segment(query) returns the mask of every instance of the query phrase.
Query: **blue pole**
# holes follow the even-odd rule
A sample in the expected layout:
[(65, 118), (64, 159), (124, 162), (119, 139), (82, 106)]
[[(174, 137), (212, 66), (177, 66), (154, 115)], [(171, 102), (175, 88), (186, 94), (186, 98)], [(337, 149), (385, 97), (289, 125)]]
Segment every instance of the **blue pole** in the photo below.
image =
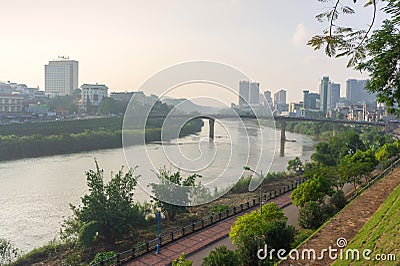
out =
[(158, 228), (158, 242), (156, 250), (156, 254), (160, 254), (161, 239), (160, 236), (160, 225), (161, 215), (159, 211), (157, 212)]
[(301, 169), (299, 166), (298, 171), (298, 185), (300, 185), (301, 181), (300, 177), (301, 173)]

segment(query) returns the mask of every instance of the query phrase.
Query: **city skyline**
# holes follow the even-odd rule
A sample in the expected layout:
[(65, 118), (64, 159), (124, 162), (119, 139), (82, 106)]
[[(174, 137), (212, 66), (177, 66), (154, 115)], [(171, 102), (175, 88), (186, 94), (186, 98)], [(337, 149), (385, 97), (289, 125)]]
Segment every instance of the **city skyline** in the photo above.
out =
[[(276, 92), (283, 88), (288, 92), (288, 102), (301, 100), (303, 90), (318, 91), (319, 78), (329, 75), (331, 80), (344, 86), (347, 79), (366, 79), (367, 75), (346, 68), (347, 58), (335, 59), (329, 58), (321, 51), (315, 51), (306, 45), (308, 39), (314, 34), (318, 34), (326, 26), (317, 22), (314, 17), (325, 6), (317, 2), (306, 2), (296, 1), (268, 3), (261, 1), (246, 2), (242, 1), (205, 1), (198, 3), (179, 1), (158, 2), (120, 1), (118, 5), (103, 1), (68, 2), (39, 0), (33, 3), (20, 1), (1, 3), (0, 8), (7, 11), (0, 19), (3, 25), (7, 25), (3, 32), (7, 38), (1, 43), (0, 56), (3, 63), (0, 67), (1, 81), (13, 81), (44, 89), (43, 65), (60, 55), (64, 55), (80, 62), (80, 83), (96, 83), (107, 84), (111, 91), (128, 91), (137, 90), (144, 81), (165, 67), (187, 61), (198, 60), (208, 60), (221, 62), (239, 69), (260, 83), (260, 90)], [(369, 15), (366, 11), (357, 15), (357, 20), (362, 25), (368, 23)], [(237, 102), (233, 95), (220, 95), (228, 102)], [(190, 97), (190, 95), (179, 95), (179, 97)]]

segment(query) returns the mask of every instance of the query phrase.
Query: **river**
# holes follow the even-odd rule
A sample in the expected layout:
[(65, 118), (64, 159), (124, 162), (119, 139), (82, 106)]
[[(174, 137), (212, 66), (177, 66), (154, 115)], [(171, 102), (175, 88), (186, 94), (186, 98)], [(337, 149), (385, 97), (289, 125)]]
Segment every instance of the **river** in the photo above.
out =
[[(123, 164), (127, 170), (127, 167), (123, 149), (109, 149), (75, 154), (26, 159), (4, 162), (0, 162), (0, 238), (7, 238), (16, 246), (25, 252), (42, 245), (58, 236), (60, 226), (64, 219), (72, 214), (68, 204), (78, 205), (81, 197), (88, 191), (86, 184), (85, 171), (95, 168), (94, 159), (98, 161), (100, 167), (104, 169), (104, 174), (107, 181), (110, 177), (110, 173), (118, 171)], [(208, 144), (204, 141), (208, 135), (208, 123), (206, 122), (201, 132), (197, 135), (188, 136), (178, 140), (180, 145), (167, 145), (153, 144), (145, 146), (133, 146), (128, 148), (129, 153), (138, 154), (134, 162), (139, 168), (148, 170), (163, 166), (170, 167), (169, 161), (161, 157), (162, 152), (172, 155), (184, 152), (188, 157), (194, 156), (198, 153), (216, 153), (213, 163), (204, 169), (201, 175), (206, 176), (216, 176), (222, 171), (218, 167), (224, 168), (228, 157), (231, 164), (242, 168), (242, 161), (251, 160), (259, 155), (259, 142), (261, 134), (253, 129), (256, 125), (248, 124), (246, 130), (241, 127), (240, 123), (232, 121), (226, 121), (230, 128), (229, 135), (225, 128), (216, 123), (215, 130), (216, 139), (213, 145)], [(270, 155), (277, 146), (277, 152), (272, 161), (272, 156), (267, 156), (272, 162), (270, 171), (286, 170), (287, 161), (298, 156), (304, 161), (309, 159), (316, 143), (308, 136), (287, 132), (287, 139), (293, 139), (297, 142), (286, 142), (285, 156), (279, 157), (279, 141), (280, 132), (263, 126), (261, 131), (264, 144), (263, 149), (268, 150)], [(250, 154), (239, 152), (232, 155), (229, 141), (233, 141), (235, 146), (239, 150), (248, 150), (248, 145), (243, 141), (247, 139), (252, 149), (249, 149)], [(139, 187), (136, 192), (137, 200), (142, 201), (148, 200), (149, 196)], [(270, 166), (269, 162), (260, 164), (258, 168), (266, 173)], [(146, 153), (155, 160), (152, 165), (140, 155)]]

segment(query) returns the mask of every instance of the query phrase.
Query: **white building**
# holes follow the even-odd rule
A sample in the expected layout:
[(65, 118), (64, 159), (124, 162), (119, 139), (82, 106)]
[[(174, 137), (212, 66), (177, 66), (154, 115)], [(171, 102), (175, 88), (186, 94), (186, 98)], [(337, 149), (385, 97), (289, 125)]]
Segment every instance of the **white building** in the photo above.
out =
[(97, 108), (95, 109), (99, 109), (104, 98), (108, 97), (108, 88), (106, 85), (102, 84), (83, 84), (81, 87), (81, 97), (80, 108), (82, 111), (87, 112), (88, 103), (89, 101), (91, 106)]
[(0, 114), (3, 113), (21, 113), (23, 109), (23, 107), (22, 100), (23, 102), (23, 97), (18, 96), (9, 94), (1, 94), (0, 92)]
[(78, 61), (71, 60), (67, 57), (60, 57), (59, 56), (60, 60), (49, 61), (49, 63), (45, 67), (45, 94), (51, 97), (58, 96), (62, 96), (71, 94), (74, 90), (78, 88)]

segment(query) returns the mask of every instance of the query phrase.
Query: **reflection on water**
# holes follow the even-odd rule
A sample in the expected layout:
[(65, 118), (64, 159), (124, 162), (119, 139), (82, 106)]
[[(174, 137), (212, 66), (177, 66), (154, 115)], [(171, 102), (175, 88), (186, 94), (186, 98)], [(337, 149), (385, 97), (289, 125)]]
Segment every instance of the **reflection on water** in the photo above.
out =
[[(0, 229), (0, 237), (9, 239), (19, 248), (26, 251), (46, 243), (58, 235), (59, 229), (63, 219), (71, 215), (69, 204), (79, 205), (81, 195), (88, 192), (86, 185), (85, 171), (94, 167), (94, 158), (98, 161), (101, 168), (104, 168), (105, 178), (109, 180), (111, 171), (116, 172), (123, 165), (127, 169), (122, 149), (111, 149), (68, 155), (53, 156), (33, 159), (27, 159), (0, 163)], [(216, 122), (215, 127), (215, 139), (214, 143), (208, 141), (208, 122), (199, 134), (174, 141), (167, 145), (152, 144), (147, 146), (148, 155), (153, 159), (154, 164), (146, 164), (146, 158), (135, 157), (135, 161), (129, 163), (140, 166), (137, 170), (144, 179), (153, 174), (150, 169), (157, 169), (164, 165), (168, 168), (172, 167), (165, 158), (164, 154), (168, 154), (176, 159), (179, 153), (192, 160), (200, 158), (201, 153), (206, 153), (205, 158), (213, 158), (212, 162), (202, 161), (197, 162), (192, 166), (203, 165), (202, 174), (204, 178), (201, 183), (212, 182), (226, 182), (226, 180), (216, 177), (221, 174), (221, 167), (225, 167), (229, 162), (235, 166), (224, 170), (226, 175), (237, 173), (237, 169), (242, 168), (242, 161), (247, 160), (251, 162), (258, 159), (261, 135), (266, 158), (261, 158), (257, 171), (262, 170), (265, 174), (272, 161), (271, 171), (285, 170), (287, 161), (297, 156), (301, 157), (303, 161), (310, 158), (315, 142), (308, 136), (286, 132), (287, 138), (297, 140), (286, 144), (284, 157), (275, 156), (273, 161), (267, 158), (273, 153), (275, 148), (279, 149), (280, 131), (274, 132), (271, 128), (263, 127), (261, 131), (250, 123), (246, 123), (246, 130), (239, 122), (227, 121), (233, 129), (229, 136), (225, 129)], [(137, 187), (136, 198), (141, 201), (148, 200), (148, 195), (141, 189)], [(145, 151), (145, 146), (134, 146), (129, 148), (135, 153), (141, 154)], [(236, 145), (233, 153), (230, 145), (231, 141)]]

